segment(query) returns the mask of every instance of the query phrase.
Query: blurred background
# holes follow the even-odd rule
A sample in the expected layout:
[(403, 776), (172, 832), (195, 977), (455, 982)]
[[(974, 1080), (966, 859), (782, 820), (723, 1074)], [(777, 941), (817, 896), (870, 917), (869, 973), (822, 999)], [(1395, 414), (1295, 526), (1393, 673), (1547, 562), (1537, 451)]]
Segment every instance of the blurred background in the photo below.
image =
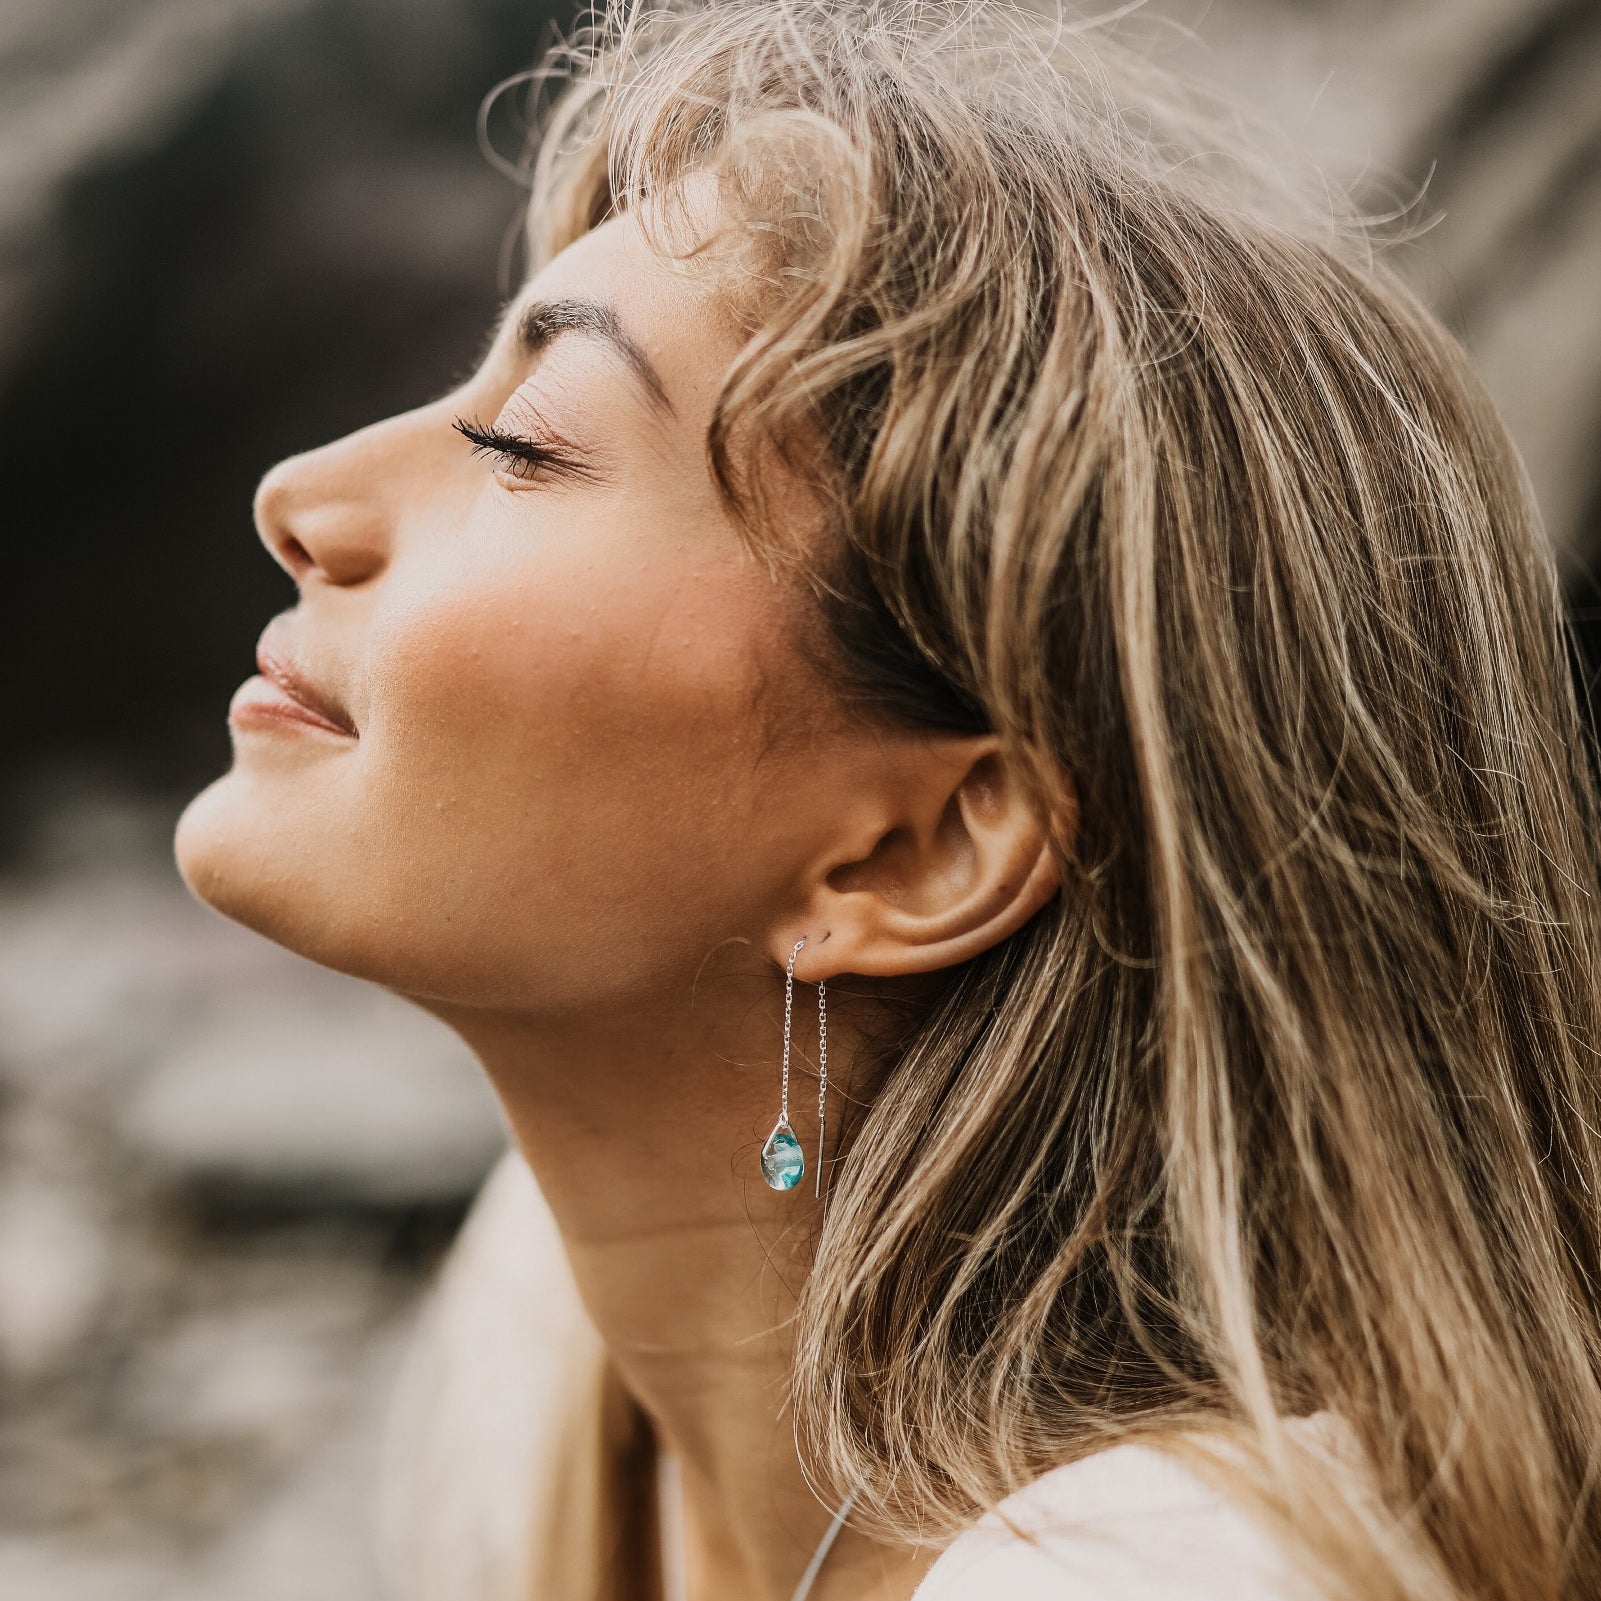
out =
[[(0, 963), (0, 1594), (38, 1601), (363, 1601), (378, 1596), (369, 1511), (384, 1397), (423, 1288), (504, 1137), (489, 1097), (451, 1035), (386, 996), (315, 970), (192, 904), (170, 867), (170, 830), (183, 799), (227, 764), (225, 709), (266, 619), (293, 595), (253, 538), (248, 507), (255, 480), (278, 458), (438, 394), (469, 370), (499, 304), (520, 195), (478, 148), (477, 106), (494, 83), (530, 64), (571, 8), (522, 0), (7, 0), (0, 8), (0, 473), (5, 581), (0, 591)], [(1150, 0), (1197, 35), (1173, 50), (1263, 107), (1332, 173), (1388, 204), (1428, 183), (1419, 214), (1440, 219), (1403, 253), (1404, 266), (1472, 350), (1528, 461), (1585, 635), (1601, 638), (1590, 570), (1601, 544), (1601, 3), (1567, 0)], [(490, 130), (502, 151), (518, 148), (515, 98)]]

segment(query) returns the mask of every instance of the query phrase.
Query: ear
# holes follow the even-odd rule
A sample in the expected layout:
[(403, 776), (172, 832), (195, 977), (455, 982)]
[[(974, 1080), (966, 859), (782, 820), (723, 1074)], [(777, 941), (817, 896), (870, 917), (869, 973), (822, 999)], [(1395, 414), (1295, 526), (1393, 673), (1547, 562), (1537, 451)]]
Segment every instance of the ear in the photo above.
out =
[[(794, 965), (796, 976), (813, 983), (842, 973), (886, 977), (933, 972), (971, 959), (1015, 932), (1057, 893), (1062, 879), (1048, 834), (1024, 798), (1017, 775), (1003, 758), (997, 735), (918, 735), (896, 745), (874, 774), (873, 793), (856, 796), (846, 828), (855, 838), (809, 866), (799, 917), (774, 932), (773, 949), (781, 966), (801, 934), (808, 938)], [(1070, 803), (1062, 827), (1070, 831), (1074, 811)]]

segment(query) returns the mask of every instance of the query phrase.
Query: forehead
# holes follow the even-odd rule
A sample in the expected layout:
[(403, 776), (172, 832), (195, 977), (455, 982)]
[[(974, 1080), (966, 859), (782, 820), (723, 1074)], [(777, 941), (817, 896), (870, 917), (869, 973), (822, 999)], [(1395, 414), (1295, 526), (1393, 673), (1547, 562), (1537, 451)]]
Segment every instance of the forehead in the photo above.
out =
[[(551, 259), (525, 286), (507, 315), (507, 324), (514, 330), (523, 308), (536, 301), (574, 298), (608, 307), (623, 334), (643, 352), (662, 379), (675, 412), (682, 418), (708, 412), (722, 377), (745, 341), (713, 263), (705, 258), (677, 262), (658, 248), (650, 234), (662, 219), (650, 214), (644, 227), (633, 214), (613, 218), (580, 237)], [(696, 226), (709, 226), (714, 219), (715, 200), (702, 190), (694, 203)], [(670, 224), (678, 238), (681, 225), (675, 212)]]

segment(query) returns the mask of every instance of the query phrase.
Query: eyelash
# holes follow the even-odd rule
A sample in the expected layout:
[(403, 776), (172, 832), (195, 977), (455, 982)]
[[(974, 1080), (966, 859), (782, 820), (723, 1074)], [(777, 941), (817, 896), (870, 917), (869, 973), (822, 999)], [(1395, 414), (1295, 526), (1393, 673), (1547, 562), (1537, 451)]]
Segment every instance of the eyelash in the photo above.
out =
[(466, 417), (458, 417), (451, 426), (472, 444), (474, 455), (486, 455), (494, 459), (499, 467), (513, 477), (525, 482), (533, 482), (539, 470), (576, 470), (576, 465), (563, 454), (549, 446)]

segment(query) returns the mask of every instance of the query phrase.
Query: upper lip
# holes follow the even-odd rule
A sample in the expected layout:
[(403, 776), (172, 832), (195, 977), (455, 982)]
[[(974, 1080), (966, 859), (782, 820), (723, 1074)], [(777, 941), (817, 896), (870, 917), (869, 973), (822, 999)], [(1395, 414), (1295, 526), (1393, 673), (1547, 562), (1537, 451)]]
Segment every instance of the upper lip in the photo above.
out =
[(358, 730), (341, 704), (307, 676), (283, 637), (279, 622), (275, 621), (264, 631), (257, 645), (256, 662), (259, 672), (291, 699), (322, 720), (341, 732), (355, 736)]

